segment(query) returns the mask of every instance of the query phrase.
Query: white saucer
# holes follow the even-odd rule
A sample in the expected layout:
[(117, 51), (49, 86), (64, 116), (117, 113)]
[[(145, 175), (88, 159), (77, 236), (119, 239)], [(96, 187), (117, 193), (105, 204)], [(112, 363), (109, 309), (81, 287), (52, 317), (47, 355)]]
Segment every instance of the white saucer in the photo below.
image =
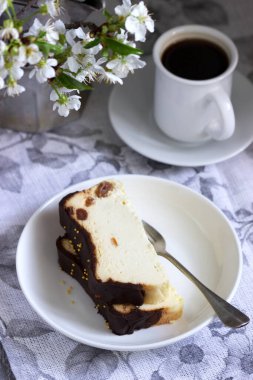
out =
[(240, 73), (235, 73), (232, 97), (232, 102), (234, 106), (236, 118), (236, 130), (234, 134), (230, 139), (221, 142), (211, 141), (202, 145), (197, 146), (193, 146), (175, 141), (167, 137), (156, 125), (152, 115), (154, 66), (149, 59), (146, 67), (142, 70), (140, 70), (126, 80), (123, 86), (115, 86), (111, 94), (109, 105), (109, 115), (115, 131), (122, 140), (134, 150), (147, 157), (163, 163), (181, 166), (198, 166), (216, 163), (220, 162), (232, 157), (244, 150), (253, 140), (253, 130), (252, 126), (253, 114), (253, 87), (250, 81)]
[[(55, 242), (57, 237), (65, 232), (59, 224), (58, 204), (61, 198), (68, 193), (90, 187), (103, 179), (97, 178), (73, 186), (56, 195), (37, 210), (28, 222), (21, 235), (17, 249), (16, 263), (18, 279), (23, 292), (32, 307), (48, 324), (65, 335), (84, 344), (105, 349), (133, 351), (162, 347), (180, 340), (193, 334), (207, 324), (213, 316), (214, 312), (204, 297), (194, 285), (169, 262), (161, 257), (161, 262), (167, 271), (170, 281), (184, 298), (184, 310), (182, 318), (173, 324), (152, 327), (135, 332), (131, 335), (116, 336), (106, 328), (103, 318), (97, 314), (92, 301), (77, 282), (59, 268)], [(158, 229), (166, 238), (168, 250), (174, 254), (185, 266), (209, 287), (222, 297), (230, 300), (236, 291), (241, 276), (242, 258), (239, 242), (235, 232), (227, 218), (208, 199), (186, 187), (173, 182), (151, 176), (129, 175), (122, 175), (113, 177), (123, 182), (127, 193), (140, 217)], [(67, 295), (67, 288), (73, 287), (71, 294)]]

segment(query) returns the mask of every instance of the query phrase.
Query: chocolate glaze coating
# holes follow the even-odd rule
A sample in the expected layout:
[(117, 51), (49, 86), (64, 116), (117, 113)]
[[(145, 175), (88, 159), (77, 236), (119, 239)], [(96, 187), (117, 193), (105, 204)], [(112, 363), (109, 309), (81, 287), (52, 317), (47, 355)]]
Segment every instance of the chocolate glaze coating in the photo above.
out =
[(95, 247), (92, 241), (92, 238), (88, 232), (84, 229), (72, 218), (72, 214), (69, 214), (68, 209), (65, 205), (66, 200), (76, 193), (72, 193), (64, 197), (59, 204), (59, 208), (60, 224), (64, 227), (69, 239), (73, 243), (75, 250), (79, 253), (82, 266), (87, 269), (87, 271), (92, 290), (96, 294), (107, 303), (114, 304), (131, 304), (141, 306), (144, 302), (145, 292), (141, 284), (123, 283), (109, 279), (108, 281), (104, 282), (96, 278), (96, 266), (97, 262), (95, 252)]
[(156, 324), (161, 319), (161, 310), (151, 311), (143, 311), (136, 307), (134, 305), (130, 312), (126, 313), (121, 313), (114, 309), (112, 305), (105, 303), (103, 299), (97, 298), (97, 295), (93, 288), (93, 282), (91, 279), (84, 276), (84, 269), (88, 268), (83, 267), (79, 255), (72, 255), (66, 250), (62, 244), (62, 239), (60, 236), (56, 242), (58, 253), (58, 260), (61, 267), (68, 274), (72, 273), (71, 276), (77, 280), (94, 302), (99, 313), (104, 317), (113, 333), (118, 335), (131, 334), (136, 330), (149, 327)]

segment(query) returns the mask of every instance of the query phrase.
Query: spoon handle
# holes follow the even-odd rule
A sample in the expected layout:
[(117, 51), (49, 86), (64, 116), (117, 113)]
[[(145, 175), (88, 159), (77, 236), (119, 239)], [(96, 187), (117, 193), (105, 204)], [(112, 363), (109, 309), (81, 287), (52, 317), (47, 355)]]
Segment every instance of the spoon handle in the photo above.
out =
[(165, 251), (166, 252), (159, 252), (158, 255), (162, 256), (167, 259), (171, 262), (196, 285), (211, 305), (222, 322), (227, 326), (234, 328), (242, 327), (249, 323), (250, 320), (249, 317), (220, 297), (208, 288), (201, 282), (186, 268), (176, 259), (169, 253)]

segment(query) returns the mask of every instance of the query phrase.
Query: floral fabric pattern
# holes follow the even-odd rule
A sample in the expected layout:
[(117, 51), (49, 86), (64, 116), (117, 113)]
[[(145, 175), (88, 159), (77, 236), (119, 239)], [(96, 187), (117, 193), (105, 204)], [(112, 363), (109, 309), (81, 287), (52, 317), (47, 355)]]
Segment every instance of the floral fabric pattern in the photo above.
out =
[[(88, 101), (82, 120), (43, 134), (19, 133), (0, 128), (0, 205), (1, 209), (0, 230), (0, 379), (23, 380), (140, 380), (253, 380), (253, 331), (252, 324), (238, 330), (225, 328), (215, 317), (209, 325), (194, 335), (177, 343), (159, 349), (141, 352), (111, 352), (82, 345), (56, 332), (33, 311), (23, 295), (17, 280), (15, 265), (16, 246), (24, 225), (36, 209), (49, 198), (70, 185), (81, 181), (106, 175), (123, 174), (146, 174), (169, 179), (185, 185), (204, 195), (217, 205), (230, 220), (239, 237), (243, 253), (243, 270), (241, 282), (232, 303), (253, 317), (252, 289), (253, 279), (253, 145), (235, 157), (216, 165), (197, 167), (178, 167), (162, 164), (141, 156), (123, 143), (112, 129), (108, 115), (108, 99), (111, 88), (104, 85), (95, 88)], [(227, 2), (220, 0), (149, 0), (147, 4), (156, 21), (155, 33), (149, 36), (146, 47), (146, 54), (150, 53), (155, 38), (166, 29), (181, 24), (200, 23), (218, 28), (233, 38), (239, 50), (240, 58), (239, 70), (253, 82), (253, 4), (251, 0), (231, 0)]]

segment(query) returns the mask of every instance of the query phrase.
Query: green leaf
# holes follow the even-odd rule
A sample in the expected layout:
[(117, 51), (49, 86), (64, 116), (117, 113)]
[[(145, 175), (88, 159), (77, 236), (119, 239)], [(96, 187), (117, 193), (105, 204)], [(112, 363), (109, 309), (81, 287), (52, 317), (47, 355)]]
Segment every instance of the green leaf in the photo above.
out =
[(64, 49), (63, 46), (59, 45), (60, 44), (55, 45), (47, 43), (48, 42), (40, 41), (36, 41), (36, 43), (41, 51), (46, 55), (48, 55), (50, 51), (51, 52), (55, 53), (55, 55), (61, 54), (62, 53)]
[(59, 81), (60, 83), (60, 84), (68, 89), (74, 89), (82, 91), (86, 90), (90, 90), (93, 88), (89, 86), (82, 83), (81, 83), (75, 79), (64, 73), (62, 73), (57, 76), (58, 83)]
[(125, 55), (134, 54), (139, 55), (143, 54), (143, 51), (139, 49), (131, 47), (131, 46), (123, 44), (120, 42), (114, 39), (107, 37), (103, 37), (102, 42), (114, 52), (119, 53), (117, 54)]
[(98, 38), (97, 38), (92, 41), (88, 43), (83, 47), (86, 49), (88, 49), (98, 45), (100, 43), (100, 39)]
[(64, 34), (59, 34), (59, 41), (61, 45), (64, 45), (66, 41), (66, 38)]

